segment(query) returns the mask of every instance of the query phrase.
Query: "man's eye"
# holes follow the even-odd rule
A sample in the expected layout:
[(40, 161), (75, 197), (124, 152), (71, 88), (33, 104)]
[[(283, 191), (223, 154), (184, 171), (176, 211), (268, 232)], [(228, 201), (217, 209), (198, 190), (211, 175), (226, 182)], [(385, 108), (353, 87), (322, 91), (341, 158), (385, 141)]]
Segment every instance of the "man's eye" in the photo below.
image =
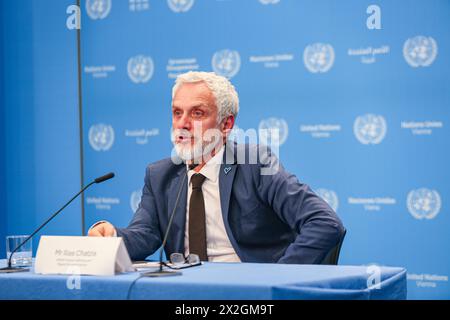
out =
[(193, 112), (193, 116), (197, 118), (200, 117), (202, 117), (204, 113), (202, 111), (198, 110), (194, 111)]
[(176, 111), (173, 111), (173, 114), (176, 116), (180, 116), (181, 114), (182, 113), (178, 110), (174, 110)]

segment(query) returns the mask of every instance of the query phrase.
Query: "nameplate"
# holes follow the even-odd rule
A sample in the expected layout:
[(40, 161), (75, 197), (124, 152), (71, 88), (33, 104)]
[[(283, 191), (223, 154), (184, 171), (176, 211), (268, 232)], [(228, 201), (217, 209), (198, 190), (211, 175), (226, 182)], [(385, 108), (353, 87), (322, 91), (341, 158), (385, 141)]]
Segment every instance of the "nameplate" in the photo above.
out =
[(110, 276), (122, 272), (134, 271), (129, 255), (121, 237), (93, 237), (71, 236), (41, 236), (35, 260), (35, 273), (44, 274), (62, 274), (99, 275)]

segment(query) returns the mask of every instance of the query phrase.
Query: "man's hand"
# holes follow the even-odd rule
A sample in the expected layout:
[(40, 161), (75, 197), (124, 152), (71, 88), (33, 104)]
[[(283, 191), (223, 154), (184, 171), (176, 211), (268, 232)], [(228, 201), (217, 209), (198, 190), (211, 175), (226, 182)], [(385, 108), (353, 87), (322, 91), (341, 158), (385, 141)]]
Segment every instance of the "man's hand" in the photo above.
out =
[(113, 225), (107, 222), (102, 222), (92, 228), (88, 231), (88, 236), (105, 237), (113, 237), (116, 233), (115, 229)]

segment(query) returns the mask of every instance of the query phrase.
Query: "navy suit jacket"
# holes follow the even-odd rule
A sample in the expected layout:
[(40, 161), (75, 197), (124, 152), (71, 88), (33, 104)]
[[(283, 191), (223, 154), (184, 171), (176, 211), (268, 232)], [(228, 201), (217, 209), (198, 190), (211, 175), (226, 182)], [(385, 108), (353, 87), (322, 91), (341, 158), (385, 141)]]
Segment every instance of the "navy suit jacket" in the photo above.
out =
[[(314, 193), (306, 184), (300, 183), (296, 177), (284, 170), (278, 160), (267, 148), (256, 145), (239, 145), (227, 142), (219, 176), (220, 199), (224, 224), (230, 241), (241, 261), (246, 262), (289, 263), (304, 264), (319, 264), (338, 243), (343, 236), (344, 229), (341, 221), (327, 203)], [(182, 163), (177, 165), (169, 158), (150, 164), (147, 168), (141, 202), (132, 220), (127, 228), (117, 229), (117, 235), (123, 238), (131, 258), (135, 260), (141, 260), (153, 253), (160, 247), (167, 228), (170, 214), (174, 208), (179, 187), (182, 187), (179, 201), (165, 248), (165, 252), (168, 257), (173, 252), (184, 253), (184, 244), (188, 183), (186, 165)], [(242, 164), (242, 154), (244, 150), (247, 155), (252, 151), (259, 155), (253, 164)], [(260, 174), (265, 170), (274, 174), (266, 175)]]

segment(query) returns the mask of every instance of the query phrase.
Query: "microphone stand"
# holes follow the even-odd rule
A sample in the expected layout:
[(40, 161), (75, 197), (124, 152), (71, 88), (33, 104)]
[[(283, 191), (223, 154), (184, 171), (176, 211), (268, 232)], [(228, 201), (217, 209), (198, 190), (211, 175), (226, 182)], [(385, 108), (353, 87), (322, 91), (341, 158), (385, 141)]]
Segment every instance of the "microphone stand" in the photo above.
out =
[(16, 247), (11, 253), (9, 257), (7, 267), (0, 268), (0, 273), (5, 273), (22, 272), (29, 271), (29, 268), (12, 267), (12, 260), (13, 254), (33, 237), (37, 233), (53, 219), (75, 199), (83, 192), (88, 188), (95, 183), (100, 183), (106, 180), (111, 179), (115, 175), (112, 173), (107, 174), (107, 175), (97, 178), (93, 181), (87, 185), (70, 200), (60, 209), (55, 213), (37, 229), (29, 236)]
[(142, 276), (154, 277), (173, 276), (181, 275), (183, 273), (180, 271), (173, 271), (163, 270), (163, 266), (164, 264), (162, 260), (163, 251), (165, 246), (172, 223), (176, 209), (177, 209), (182, 188), (183, 190), (184, 182), (188, 174), (186, 169), (186, 174), (185, 174), (181, 183), (178, 191), (177, 196), (173, 210), (169, 219), (168, 226), (160, 249), (159, 262), (159, 268), (157, 271), (153, 271), (147, 272), (142, 274)]

